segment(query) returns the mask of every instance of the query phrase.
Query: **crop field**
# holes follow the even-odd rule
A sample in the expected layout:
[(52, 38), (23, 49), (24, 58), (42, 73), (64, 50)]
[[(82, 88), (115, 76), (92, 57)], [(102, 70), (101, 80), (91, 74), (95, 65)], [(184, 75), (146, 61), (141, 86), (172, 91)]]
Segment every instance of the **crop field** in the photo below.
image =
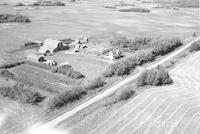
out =
[(68, 89), (75, 84), (75, 81), (72, 80), (64, 76), (56, 74), (54, 74), (49, 71), (35, 67), (29, 65), (23, 64), (25, 65), (22, 65), (13, 69), (14, 73), (16, 74), (18, 78), (22, 79), (22, 82), (24, 82), (28, 84), (33, 84), (33, 85), (38, 87), (44, 90), (51, 92), (61, 92), (66, 90), (70, 90)]
[(102, 109), (97, 112), (95, 112), (82, 120), (73, 126), (69, 126), (71, 120), (66, 120), (56, 127), (64, 131), (63, 132), (67, 131), (73, 134), (181, 134), (179, 133), (188, 134), (200, 134), (200, 127), (199, 123), (200, 119), (200, 108), (199, 101), (200, 103), (199, 87), (199, 77), (200, 72), (198, 70), (200, 63), (193, 61), (198, 61), (200, 54), (199, 52), (194, 54), (190, 57), (186, 59), (173, 69), (170, 73), (175, 82), (174, 84), (170, 86), (151, 88), (143, 92), (128, 102), (124, 105), (120, 107), (107, 108), (110, 110), (102, 110)]

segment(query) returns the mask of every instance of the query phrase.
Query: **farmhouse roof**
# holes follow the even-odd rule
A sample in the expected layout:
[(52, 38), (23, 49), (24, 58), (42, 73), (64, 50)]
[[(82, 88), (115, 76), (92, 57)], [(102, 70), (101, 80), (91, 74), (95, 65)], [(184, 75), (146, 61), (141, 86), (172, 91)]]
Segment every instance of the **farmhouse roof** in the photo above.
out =
[(59, 43), (61, 43), (61, 41), (50, 39), (46, 39), (44, 42), (43, 46), (41, 46), (49, 49), (53, 49), (57, 48)]

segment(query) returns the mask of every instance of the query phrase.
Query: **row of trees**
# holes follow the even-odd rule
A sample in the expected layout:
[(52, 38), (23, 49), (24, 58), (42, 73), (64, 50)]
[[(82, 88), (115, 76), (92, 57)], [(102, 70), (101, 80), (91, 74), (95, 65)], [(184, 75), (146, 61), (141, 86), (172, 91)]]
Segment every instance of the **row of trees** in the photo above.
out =
[[(134, 70), (136, 67), (137, 66), (142, 65), (148, 62), (155, 60), (156, 57), (165, 55), (171, 52), (183, 44), (181, 42), (179, 39), (161, 40), (163, 39), (146, 39), (141, 42), (141, 46), (139, 45), (137, 45), (137, 50), (131, 57), (124, 59), (121, 60), (110, 65), (106, 71), (102, 74), (106, 77), (119, 76), (129, 75), (133, 69)], [(123, 46), (124, 43), (118, 43), (119, 44)], [(124, 42), (124, 40), (122, 41)], [(145, 46), (147, 47), (144, 47)]]

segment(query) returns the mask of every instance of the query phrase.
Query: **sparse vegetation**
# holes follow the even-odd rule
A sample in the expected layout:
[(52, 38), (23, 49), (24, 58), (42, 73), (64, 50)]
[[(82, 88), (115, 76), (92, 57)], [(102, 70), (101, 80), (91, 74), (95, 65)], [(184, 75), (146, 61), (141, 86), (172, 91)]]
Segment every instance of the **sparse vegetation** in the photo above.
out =
[[(146, 43), (147, 41), (136, 43), (138, 45), (131, 44), (130, 46), (128, 39), (127, 41), (121, 41), (124, 43), (121, 43), (117, 42), (117, 45), (118, 43), (121, 48), (121, 46), (124, 47), (129, 46), (129, 49), (132, 48), (130, 49), (134, 48), (135, 52), (130, 58), (123, 59), (109, 66), (109, 68), (102, 74), (106, 77), (111, 77), (115, 75), (117, 76), (121, 76), (128, 75), (134, 70), (136, 66), (142, 65), (150, 61), (154, 61), (157, 56), (162, 56), (171, 52), (178, 47), (182, 45), (182, 44), (179, 39), (162, 40), (160, 39), (152, 39)], [(125, 45), (124, 42), (126, 43)]]
[(0, 14), (0, 23), (15, 23), (13, 22), (18, 23), (28, 23), (32, 21), (28, 18), (28, 17), (17, 14), (18, 15), (6, 14)]
[(66, 65), (62, 66), (54, 67), (54, 68), (50, 70), (54, 73), (60, 73), (65, 75), (70, 78), (75, 79), (80, 79), (86, 77), (81, 73), (79, 72), (74, 70), (71, 65)]
[(0, 87), (0, 94), (2, 97), (6, 97), (12, 100), (21, 102), (23, 103), (34, 104), (34, 105), (39, 103), (43, 101), (46, 98), (39, 93), (34, 91), (31, 91), (27, 89), (25, 89), (23, 84), (17, 84), (12, 87)]
[(140, 87), (149, 85), (152, 86), (160, 86), (169, 84), (173, 83), (173, 81), (170, 77), (167, 70), (163, 67), (159, 66), (155, 68), (150, 70), (147, 70), (141, 74), (141, 75), (137, 80), (137, 86)]

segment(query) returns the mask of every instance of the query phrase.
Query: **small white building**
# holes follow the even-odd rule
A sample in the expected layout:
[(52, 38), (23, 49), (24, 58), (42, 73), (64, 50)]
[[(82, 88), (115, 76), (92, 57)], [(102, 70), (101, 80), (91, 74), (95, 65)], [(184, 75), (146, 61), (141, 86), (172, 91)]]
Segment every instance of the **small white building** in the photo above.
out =
[(62, 63), (61, 63), (57, 66), (62, 66), (60, 67), (65, 66), (70, 64), (68, 62), (64, 62)]
[(114, 60), (114, 58), (115, 60), (114, 55), (112, 51), (111, 50), (108, 54), (108, 58), (111, 60)]

